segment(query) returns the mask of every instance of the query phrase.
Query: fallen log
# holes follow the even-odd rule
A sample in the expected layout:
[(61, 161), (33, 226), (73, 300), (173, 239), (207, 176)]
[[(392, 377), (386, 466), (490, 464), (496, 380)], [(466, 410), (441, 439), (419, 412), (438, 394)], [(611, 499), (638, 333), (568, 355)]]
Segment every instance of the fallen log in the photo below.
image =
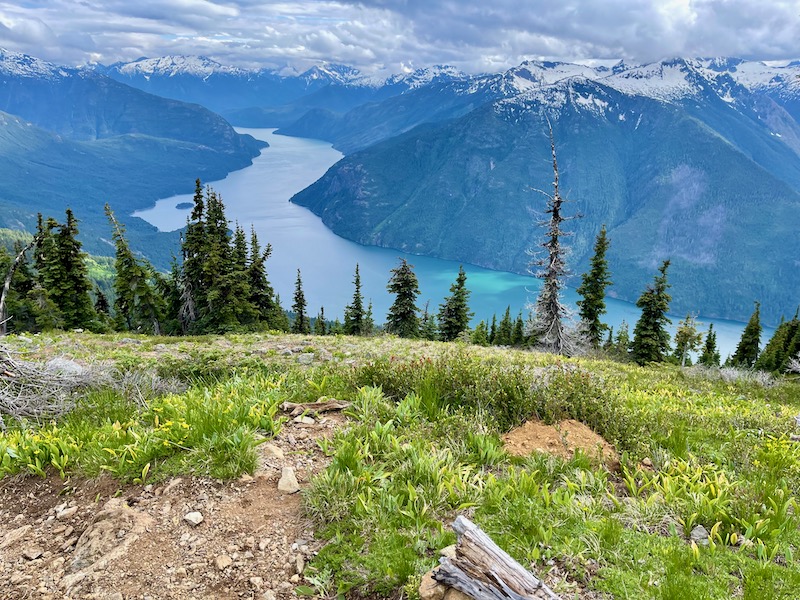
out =
[(440, 566), (434, 571), (433, 578), (440, 583), (458, 590), (476, 600), (560, 600), (558, 596), (538, 578), (519, 564), (504, 551), (481, 529), (463, 516), (458, 516), (452, 527), (458, 535), (455, 559), (444, 557), (440, 559)]
[(286, 402), (282, 403), (281, 408), (284, 412), (290, 412), (290, 415), (294, 417), (302, 414), (305, 412), (313, 412), (317, 413), (341, 410), (348, 408), (351, 403), (334, 400), (321, 400), (316, 402), (306, 403), (296, 403)]

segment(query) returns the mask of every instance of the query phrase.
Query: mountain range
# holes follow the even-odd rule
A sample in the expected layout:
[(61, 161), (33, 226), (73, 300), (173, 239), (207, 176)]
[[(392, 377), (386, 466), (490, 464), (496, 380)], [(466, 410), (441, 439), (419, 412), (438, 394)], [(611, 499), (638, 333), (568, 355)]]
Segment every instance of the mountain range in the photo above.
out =
[[(251, 138), (236, 135), (225, 120), (198, 105), (214, 110), (236, 126), (278, 127), (280, 134), (326, 139), (347, 155), (323, 177), (292, 200), (315, 211), (333, 231), (354, 241), (524, 273), (540, 240), (544, 197), (553, 179), (548, 129), (552, 124), (562, 184), (570, 212), (583, 217), (570, 222), (570, 265), (576, 274), (585, 270), (595, 236), (604, 223), (611, 239), (612, 296), (634, 301), (663, 259), (672, 259), (673, 310), (741, 320), (749, 317), (754, 299), (762, 302), (762, 315), (768, 323), (794, 312), (800, 296), (800, 111), (800, 64), (775, 65), (729, 58), (671, 59), (643, 65), (619, 63), (602, 66), (530, 61), (498, 74), (468, 75), (443, 65), (384, 78), (366, 75), (344, 65), (324, 64), (302, 73), (228, 67), (204, 57), (164, 57), (108, 66), (60, 67), (8, 52), (0, 54), (0, 110), (6, 111), (6, 149), (31, 134), (41, 150), (31, 151), (26, 180), (33, 181), (45, 154), (66, 165), (77, 155), (91, 161), (118, 155), (105, 194), (132, 173), (147, 173), (147, 181), (131, 186), (125, 208), (140, 208), (152, 202), (154, 190), (169, 187), (164, 157), (148, 161), (153, 152), (139, 143), (170, 140), (163, 152), (191, 151), (175, 163), (191, 169), (193, 151), (200, 161), (189, 180), (244, 165), (258, 150)], [(0, 199), (26, 195), (25, 186), (11, 179)], [(77, 176), (62, 196), (86, 193)], [(123, 160), (141, 160), (130, 172)], [(68, 98), (67, 107), (57, 105), (55, 98)], [(0, 161), (13, 162), (3, 150)]]

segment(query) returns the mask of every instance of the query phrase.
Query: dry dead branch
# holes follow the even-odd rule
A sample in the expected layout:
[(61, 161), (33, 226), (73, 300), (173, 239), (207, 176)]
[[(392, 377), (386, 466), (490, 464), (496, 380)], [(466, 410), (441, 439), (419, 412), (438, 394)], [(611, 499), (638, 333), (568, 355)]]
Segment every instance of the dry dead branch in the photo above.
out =
[(458, 516), (452, 527), (458, 535), (455, 559), (444, 557), (440, 560), (440, 566), (434, 572), (434, 579), (445, 585), (456, 589), (477, 600), (560, 600), (558, 596), (538, 578), (519, 564), (504, 551), (481, 529), (463, 516)]
[(72, 362), (58, 359), (42, 364), (20, 360), (5, 346), (0, 345), (0, 429), (5, 427), (1, 415), (7, 415), (18, 420), (29, 418), (39, 420), (59, 417), (67, 412), (74, 406), (73, 393), (76, 389), (89, 383), (90, 375), (87, 370)]
[(334, 400), (321, 400), (316, 402), (306, 403), (296, 403), (286, 402), (282, 403), (281, 408), (285, 412), (290, 412), (291, 417), (298, 416), (306, 412), (312, 412), (316, 413), (342, 410), (349, 407), (351, 403)]

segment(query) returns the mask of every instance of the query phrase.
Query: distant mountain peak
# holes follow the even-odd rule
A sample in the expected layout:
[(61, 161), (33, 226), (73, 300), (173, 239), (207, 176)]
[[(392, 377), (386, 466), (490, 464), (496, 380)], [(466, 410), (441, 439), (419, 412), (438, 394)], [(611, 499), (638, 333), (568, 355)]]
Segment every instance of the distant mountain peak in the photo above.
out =
[(28, 78), (42, 78), (49, 79), (67, 76), (72, 70), (34, 57), (29, 55), (0, 48), (0, 73), (10, 75)]
[(204, 78), (216, 73), (237, 74), (246, 74), (246, 70), (230, 66), (225, 66), (218, 62), (205, 56), (196, 56), (175, 55), (155, 58), (141, 58), (128, 63), (118, 63), (111, 66), (122, 74), (129, 76), (141, 75), (147, 77), (155, 75), (164, 76), (189, 75)]

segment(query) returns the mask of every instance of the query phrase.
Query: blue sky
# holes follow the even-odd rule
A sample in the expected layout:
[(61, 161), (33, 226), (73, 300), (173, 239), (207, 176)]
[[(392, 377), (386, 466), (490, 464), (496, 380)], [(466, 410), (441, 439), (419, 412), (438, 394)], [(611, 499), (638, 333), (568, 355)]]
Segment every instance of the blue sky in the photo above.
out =
[(323, 61), (351, 64), (367, 72), (394, 72), (435, 64), (451, 64), (470, 72), (498, 71), (529, 59), (650, 61), (673, 56), (736, 56), (749, 59), (784, 60), (800, 58), (800, 1), (725, 0), (561, 0), (556, 2), (531, 0), (365, 0), (360, 2), (320, 0), (289, 2), (254, 0), (103, 0), (25, 0), (11, 3), (0, 0), (0, 46), (60, 63), (80, 64), (92, 61), (107, 63), (174, 54), (204, 54), (228, 65), (305, 68)]

